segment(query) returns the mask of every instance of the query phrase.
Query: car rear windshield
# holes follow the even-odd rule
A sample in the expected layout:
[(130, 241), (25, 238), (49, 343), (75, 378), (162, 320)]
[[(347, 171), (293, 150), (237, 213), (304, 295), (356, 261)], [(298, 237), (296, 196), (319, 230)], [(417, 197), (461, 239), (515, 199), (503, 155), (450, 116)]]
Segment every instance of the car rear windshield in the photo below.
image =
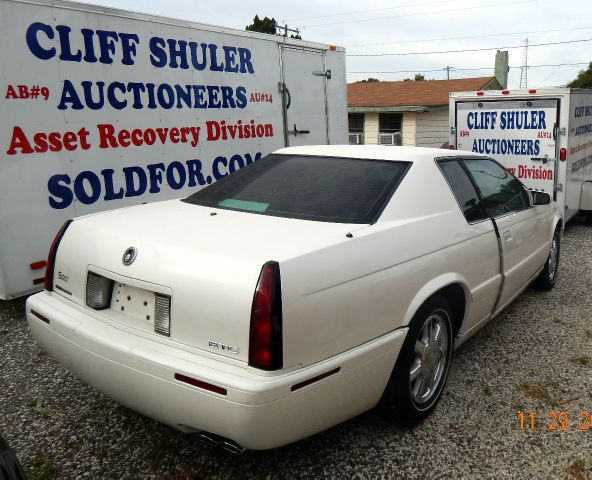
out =
[(296, 155), (270, 155), (228, 176), (188, 197), (183, 201), (196, 205), (249, 212), (264, 215), (340, 223), (370, 224), (375, 222), (406, 172), (409, 164), (404, 162)]

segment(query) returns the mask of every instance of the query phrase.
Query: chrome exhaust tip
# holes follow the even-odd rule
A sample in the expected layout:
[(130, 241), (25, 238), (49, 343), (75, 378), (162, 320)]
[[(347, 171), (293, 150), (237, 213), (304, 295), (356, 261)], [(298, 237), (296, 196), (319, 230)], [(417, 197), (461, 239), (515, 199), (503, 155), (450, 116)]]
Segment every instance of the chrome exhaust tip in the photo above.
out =
[(216, 447), (220, 447), (226, 451), (233, 454), (242, 454), (246, 449), (242, 447), (237, 443), (232, 440), (223, 437), (212, 433), (202, 431), (198, 437), (201, 442), (207, 446), (211, 448)]
[(217, 446), (219, 444), (219, 440), (215, 438), (216, 436), (207, 432), (201, 432), (198, 437), (201, 442), (207, 446), (212, 448)]
[(224, 450), (233, 454), (239, 455), (245, 452), (246, 449), (240, 446), (240, 445), (233, 441), (228, 439), (225, 439), (221, 444), (221, 446)]

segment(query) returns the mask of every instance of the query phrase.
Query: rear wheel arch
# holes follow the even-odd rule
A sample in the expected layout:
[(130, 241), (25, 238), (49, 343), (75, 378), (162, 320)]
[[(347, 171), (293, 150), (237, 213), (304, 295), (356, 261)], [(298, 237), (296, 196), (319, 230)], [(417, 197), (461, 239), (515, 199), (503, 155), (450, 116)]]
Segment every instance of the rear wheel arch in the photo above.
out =
[(467, 296), (463, 287), (458, 282), (447, 286), (434, 294), (437, 295), (442, 295), (448, 302), (452, 311), (453, 319), (453, 333), (456, 337), (460, 329), (464, 320), (467, 307)]
[(403, 325), (408, 326), (411, 320), (424, 304), (433, 297), (439, 295), (443, 296), (448, 302), (452, 311), (453, 319), (454, 335), (456, 335), (460, 329), (465, 318), (468, 308), (468, 299), (470, 299), (470, 291), (465, 280), (460, 275), (454, 274), (449, 274), (434, 279), (422, 288), (416, 295), (411, 303), (406, 315)]

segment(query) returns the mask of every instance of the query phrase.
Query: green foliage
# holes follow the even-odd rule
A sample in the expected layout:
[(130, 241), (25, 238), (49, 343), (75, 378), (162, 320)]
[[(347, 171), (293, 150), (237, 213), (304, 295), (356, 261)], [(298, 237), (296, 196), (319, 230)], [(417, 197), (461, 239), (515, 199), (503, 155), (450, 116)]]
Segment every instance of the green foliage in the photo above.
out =
[(358, 81), (355, 83), (371, 83), (380, 82), (380, 80), (375, 78), (370, 77), (370, 78)]
[(269, 34), (277, 34), (277, 23), (275, 19), (266, 17), (262, 19), (260, 19), (257, 14), (253, 19), (253, 23), (247, 26), (246, 29), (247, 31), (251, 31)]
[(419, 73), (417, 73), (416, 75), (415, 73), (414, 79), (406, 78), (405, 77), (404, 81), (423, 81), (425, 80), (425, 76)]
[(581, 70), (575, 79), (566, 85), (567, 87), (576, 88), (592, 88), (592, 62), (591, 62), (586, 70)]

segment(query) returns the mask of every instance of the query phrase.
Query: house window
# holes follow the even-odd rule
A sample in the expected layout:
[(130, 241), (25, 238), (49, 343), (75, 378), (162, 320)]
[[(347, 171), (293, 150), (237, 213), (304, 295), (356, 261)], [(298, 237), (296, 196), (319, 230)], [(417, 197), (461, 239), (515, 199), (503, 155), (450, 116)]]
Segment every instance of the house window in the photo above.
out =
[(364, 128), (364, 113), (348, 113), (349, 131), (349, 144), (363, 144), (364, 142), (363, 134)]
[(379, 134), (378, 143), (386, 145), (402, 145), (401, 129), (402, 121), (402, 114), (390, 113), (379, 114)]

